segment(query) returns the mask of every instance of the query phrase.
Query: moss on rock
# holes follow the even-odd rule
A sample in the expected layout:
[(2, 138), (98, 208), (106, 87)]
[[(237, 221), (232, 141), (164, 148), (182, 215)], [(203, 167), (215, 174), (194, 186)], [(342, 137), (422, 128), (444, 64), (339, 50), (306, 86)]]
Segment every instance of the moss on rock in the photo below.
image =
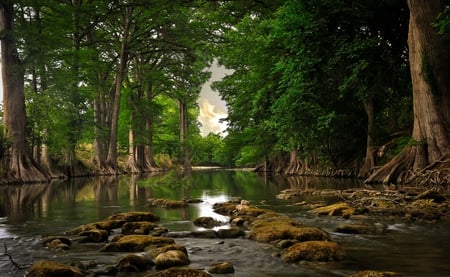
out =
[(300, 261), (329, 261), (342, 260), (345, 256), (345, 252), (343, 248), (336, 243), (329, 241), (308, 241), (294, 244), (283, 251), (282, 256), (283, 260), (289, 263), (294, 263)]

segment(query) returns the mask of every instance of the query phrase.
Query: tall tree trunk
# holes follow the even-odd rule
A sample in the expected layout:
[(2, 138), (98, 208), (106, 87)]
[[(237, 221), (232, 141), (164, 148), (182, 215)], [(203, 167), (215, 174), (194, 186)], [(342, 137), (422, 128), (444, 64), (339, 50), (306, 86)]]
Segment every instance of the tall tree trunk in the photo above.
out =
[(118, 174), (117, 151), (117, 145), (118, 127), (120, 104), (121, 93), (123, 80), (125, 76), (128, 62), (128, 52), (127, 48), (128, 46), (129, 34), (131, 26), (131, 19), (133, 11), (133, 7), (127, 7), (124, 17), (124, 21), (122, 39), (121, 46), (119, 54), (119, 62), (117, 66), (117, 70), (116, 74), (115, 83), (114, 98), (112, 106), (112, 113), (110, 129), (110, 134), (108, 152), (106, 163), (106, 170), (111, 174)]
[(3, 118), (6, 131), (6, 138), (10, 141), (11, 145), (9, 153), (9, 176), (16, 182), (45, 182), (49, 181), (49, 177), (32, 158), (29, 152), (26, 134), (26, 119), (24, 89), (24, 71), (20, 62), (16, 46), (14, 35), (14, 14), (13, 1), (2, 1), (0, 4), (0, 33), (2, 34), (1, 41), (1, 60), (3, 84), (3, 91), (4, 113)]
[(184, 101), (179, 99), (178, 101), (179, 109), (179, 116), (180, 138), (180, 153), (182, 161), (183, 170), (188, 171), (192, 169), (189, 153), (189, 151), (186, 139), (187, 139), (188, 126), (187, 103)]
[(374, 101), (371, 97), (365, 101), (364, 105), (367, 116), (367, 133), (366, 152), (365, 159), (363, 164), (358, 175), (359, 177), (364, 178), (368, 177), (371, 171), (375, 165), (375, 160), (374, 135), (374, 128), (375, 106)]
[(448, 46), (432, 26), (437, 17), (445, 8), (447, 1), (441, 0), (430, 1), (424, 0), (407, 0), (410, 11), (410, 17), (408, 38), (409, 54), (413, 91), (413, 100), (414, 122), (412, 137), (412, 144), (392, 160), (371, 175), (366, 181), (371, 182), (397, 183), (405, 181), (407, 172), (416, 172), (426, 168), (430, 169), (436, 166), (446, 164), (446, 168), (450, 169), (450, 145), (448, 136), (450, 128), (449, 124), (450, 118), (450, 70)]

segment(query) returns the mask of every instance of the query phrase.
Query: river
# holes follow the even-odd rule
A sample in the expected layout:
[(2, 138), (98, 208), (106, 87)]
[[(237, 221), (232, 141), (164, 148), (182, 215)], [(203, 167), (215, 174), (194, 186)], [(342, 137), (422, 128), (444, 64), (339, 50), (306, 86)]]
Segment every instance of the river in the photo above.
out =
[[(294, 204), (305, 199), (281, 200), (276, 197), (282, 190), (290, 188), (315, 189), (344, 189), (357, 187), (361, 185), (357, 180), (342, 179), (296, 177), (282, 178), (265, 178), (248, 171), (203, 170), (193, 171), (190, 177), (172, 173), (141, 178), (126, 176), (111, 178), (75, 179), (68, 181), (57, 181), (50, 184), (24, 185), (10, 185), (0, 187), (0, 276), (24, 276), (27, 267), (36, 261), (44, 259), (52, 259), (69, 264), (74, 261), (94, 260), (99, 264), (114, 264), (122, 254), (98, 252), (98, 245), (92, 244), (77, 245), (65, 252), (54, 252), (42, 247), (42, 236), (61, 235), (70, 228), (100, 220), (114, 213), (136, 210), (151, 211), (160, 216), (161, 220), (158, 224), (172, 231), (181, 231), (202, 229), (192, 224), (192, 220), (201, 216), (209, 216), (226, 223), (228, 218), (214, 213), (212, 207), (213, 203), (227, 201), (236, 196), (249, 200), (251, 204), (294, 217), (306, 225), (322, 228), (330, 233), (333, 240), (343, 246), (348, 255), (343, 262), (286, 264), (276, 255), (277, 249), (271, 246), (242, 238), (221, 240), (217, 239), (177, 238), (176, 242), (186, 247), (191, 261), (190, 268), (205, 268), (214, 263), (225, 261), (231, 262), (235, 268), (235, 274), (216, 276), (348, 276), (358, 271), (367, 269), (398, 272), (405, 276), (450, 276), (450, 222), (425, 223), (389, 218), (375, 218), (376, 223), (384, 226), (386, 231), (376, 235), (352, 235), (335, 233), (334, 229), (340, 224), (355, 222), (341, 217), (317, 216)], [(179, 209), (148, 207), (148, 200), (153, 198), (178, 199), (201, 199), (203, 202)], [(127, 273), (119, 276), (145, 276), (146, 273)], [(322, 201), (309, 198), (308, 201)]]

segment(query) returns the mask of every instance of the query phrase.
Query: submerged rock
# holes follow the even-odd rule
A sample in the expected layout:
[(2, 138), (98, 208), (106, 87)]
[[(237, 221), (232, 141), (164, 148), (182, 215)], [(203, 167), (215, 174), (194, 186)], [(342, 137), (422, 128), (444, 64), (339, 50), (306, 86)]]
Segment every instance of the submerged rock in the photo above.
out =
[(197, 217), (193, 222), (194, 225), (205, 228), (211, 228), (222, 225), (223, 224), (219, 221), (218, 221), (211, 217)]
[(209, 273), (216, 274), (225, 274), (234, 273), (235, 271), (234, 267), (231, 263), (227, 262), (223, 262), (221, 263), (217, 263), (212, 265), (207, 269)]
[(345, 253), (343, 248), (334, 242), (328, 241), (307, 241), (294, 244), (283, 251), (282, 256), (283, 260), (289, 263), (294, 263), (300, 261), (334, 261), (341, 260), (345, 257)]
[(213, 276), (209, 274), (204, 271), (196, 269), (184, 268), (171, 268), (165, 270), (154, 273), (147, 275), (144, 276), (147, 277), (211, 277)]
[(184, 200), (178, 200), (160, 199), (150, 199), (150, 206), (168, 208), (179, 208), (188, 206), (188, 202)]
[(131, 211), (131, 212), (118, 213), (110, 216), (106, 219), (109, 220), (118, 220), (127, 222), (148, 221), (152, 222), (156, 222), (160, 220), (159, 216), (156, 215), (150, 212), (135, 211)]
[(341, 203), (338, 203), (326, 206), (313, 209), (311, 212), (316, 213), (320, 215), (341, 216), (349, 216), (354, 214), (355, 212), (355, 208), (351, 207), (348, 203), (343, 202), (339, 202)]
[(76, 277), (81, 277), (86, 276), (80, 270), (74, 267), (49, 260), (40, 261), (33, 264), (26, 275), (28, 277), (44, 277), (55, 276)]
[(395, 272), (379, 271), (366, 270), (364, 271), (360, 271), (350, 276), (353, 277), (399, 277), (402, 275), (400, 274)]
[(71, 243), (70, 239), (69, 239), (65, 237), (51, 236), (43, 239), (43, 241), (42, 246), (47, 247), (51, 250), (57, 251), (62, 250), (68, 250), (70, 247)]
[(148, 234), (159, 225), (149, 221), (139, 221), (137, 222), (128, 222), (123, 225), (121, 229), (122, 234), (130, 235), (131, 234)]
[(126, 255), (121, 258), (116, 266), (118, 270), (118, 271), (137, 272), (146, 270), (152, 267), (152, 266), (156, 264), (149, 258), (143, 255), (129, 254), (130, 255)]
[(313, 227), (304, 226), (297, 222), (289, 218), (284, 217), (280, 217), (275, 219), (261, 220), (257, 220), (252, 224), (249, 236), (249, 238), (260, 242), (271, 243), (275, 243), (281, 240), (294, 240), (302, 242), (302, 241), (317, 240), (330, 240), (328, 233), (321, 229)]
[(380, 225), (373, 226), (369, 225), (361, 224), (340, 224), (335, 230), (335, 232), (350, 234), (379, 234), (383, 233), (384, 229), (384, 227)]
[(164, 269), (176, 266), (180, 266), (189, 264), (190, 262), (188, 256), (185, 252), (178, 250), (169, 250), (156, 256), (155, 260), (156, 268), (160, 269)]
[(245, 232), (240, 228), (236, 227), (230, 227), (232, 228), (227, 228), (219, 229), (217, 232), (217, 237), (220, 238), (236, 238), (240, 237), (245, 236)]
[(127, 236), (122, 236), (115, 240), (107, 244), (99, 250), (105, 252), (141, 252), (145, 250), (150, 247), (160, 247), (176, 243), (172, 238), (162, 237), (149, 236), (145, 235), (125, 235)]

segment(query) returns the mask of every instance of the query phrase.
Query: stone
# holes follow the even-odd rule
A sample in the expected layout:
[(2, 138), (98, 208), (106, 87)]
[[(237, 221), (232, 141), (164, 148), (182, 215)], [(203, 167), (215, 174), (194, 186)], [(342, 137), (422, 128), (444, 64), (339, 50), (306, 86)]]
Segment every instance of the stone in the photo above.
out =
[(148, 221), (152, 222), (156, 222), (160, 220), (159, 216), (156, 215), (150, 212), (133, 211), (131, 212), (127, 212), (114, 214), (108, 217), (107, 220), (119, 220), (127, 222)]
[(307, 241), (294, 244), (283, 251), (282, 256), (283, 260), (289, 263), (293, 263), (301, 261), (334, 261), (341, 260), (345, 257), (345, 253), (344, 249), (335, 242), (327, 241)]
[(330, 240), (328, 233), (323, 230), (318, 228), (312, 227), (303, 226), (297, 222), (289, 218), (282, 217), (280, 216), (279, 218), (263, 220), (258, 220), (253, 223), (250, 230), (249, 238), (255, 240), (259, 242), (271, 243), (275, 243), (281, 240), (294, 240), (298, 241), (323, 240)]
[(190, 261), (186, 253), (182, 251), (178, 250), (169, 250), (166, 252), (162, 253), (157, 256), (156, 256), (155, 260), (156, 268), (159, 269), (165, 269), (170, 267), (186, 265), (190, 263)]
[(44, 277), (54, 276), (77, 277), (81, 277), (86, 276), (80, 270), (74, 267), (49, 260), (45, 260), (43, 261), (39, 261), (33, 264), (29, 270), (26, 276), (29, 277)]
[(236, 238), (240, 237), (245, 236), (245, 232), (240, 228), (236, 227), (229, 227), (231, 228), (227, 228), (219, 229), (217, 232), (217, 237), (220, 238)]
[(154, 248), (165, 246), (170, 244), (174, 244), (176, 242), (171, 238), (162, 237), (158, 237), (143, 235), (125, 235), (127, 236), (122, 236), (115, 241), (110, 242), (100, 249), (100, 251), (107, 252), (141, 252), (151, 247), (156, 247)]
[(383, 232), (383, 227), (381, 226), (371, 226), (363, 224), (342, 224), (337, 227), (336, 226), (335, 232), (341, 233), (352, 234), (379, 234)]
[(71, 244), (71, 240), (65, 237), (51, 236), (48, 237), (44, 238), (43, 241), (42, 246), (47, 247), (51, 250), (58, 251), (63, 250), (67, 250), (70, 248)]
[(383, 271), (379, 271), (365, 270), (366, 271), (361, 271), (354, 274), (349, 277), (400, 277), (401, 275), (401, 274), (394, 272)]
[(196, 269), (184, 268), (171, 268), (165, 270), (154, 273), (148, 274), (150, 275), (145, 275), (145, 277), (211, 277), (213, 276), (204, 271)]
[(225, 274), (234, 273), (235, 271), (234, 267), (231, 263), (227, 262), (223, 262), (221, 263), (217, 263), (210, 266), (207, 270), (209, 273), (216, 274)]
[(311, 212), (316, 213), (320, 215), (341, 216), (349, 216), (354, 214), (355, 210), (355, 209), (344, 202), (334, 204), (325, 206), (313, 209)]
[(119, 272), (120, 271), (133, 272), (137, 272), (144, 271), (152, 267), (152, 266), (156, 264), (149, 258), (143, 255), (129, 254), (130, 255), (126, 255), (121, 258), (116, 266)]
[(200, 231), (194, 231), (190, 233), (191, 238), (192, 237), (199, 238), (216, 238), (217, 236), (217, 232), (213, 230), (204, 230)]
[(194, 225), (205, 228), (211, 228), (222, 225), (222, 223), (218, 221), (211, 217), (197, 217), (193, 222)]
[(128, 222), (123, 225), (122, 226), (121, 230), (122, 234), (128, 235), (133, 234), (149, 234), (151, 230), (152, 230), (158, 226), (154, 223), (149, 221), (139, 221), (137, 222)]
[(188, 202), (184, 200), (177, 200), (159, 199), (150, 199), (150, 205), (155, 207), (172, 208), (180, 208), (188, 206)]
[(106, 242), (108, 239), (109, 235), (109, 231), (104, 229), (90, 229), (92, 230), (87, 230), (79, 233), (78, 235), (79, 237), (78, 241), (81, 243), (86, 243), (91, 242), (95, 243), (102, 242)]

